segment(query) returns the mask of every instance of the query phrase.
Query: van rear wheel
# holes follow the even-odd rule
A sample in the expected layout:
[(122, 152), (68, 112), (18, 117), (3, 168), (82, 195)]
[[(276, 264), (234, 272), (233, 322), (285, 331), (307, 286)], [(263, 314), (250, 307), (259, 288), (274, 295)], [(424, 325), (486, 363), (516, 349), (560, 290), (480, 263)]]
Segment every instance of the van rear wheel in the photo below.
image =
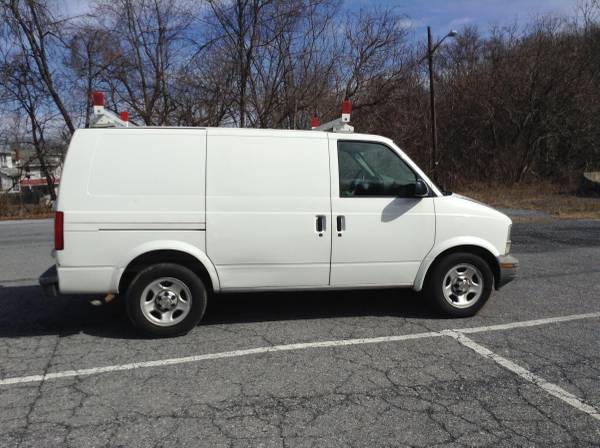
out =
[(146, 335), (154, 337), (164, 337), (178, 335), (187, 333), (199, 323), (205, 312), (207, 301), (207, 293), (204, 284), (196, 274), (184, 266), (170, 263), (162, 263), (149, 266), (141, 271), (133, 280), (128, 289), (127, 296), (127, 313), (136, 328)]
[(427, 279), (426, 292), (431, 303), (436, 310), (449, 317), (467, 317), (475, 315), (490, 297), (493, 286), (493, 274), (487, 262), (477, 255), (470, 253), (454, 253), (448, 255), (435, 264)]

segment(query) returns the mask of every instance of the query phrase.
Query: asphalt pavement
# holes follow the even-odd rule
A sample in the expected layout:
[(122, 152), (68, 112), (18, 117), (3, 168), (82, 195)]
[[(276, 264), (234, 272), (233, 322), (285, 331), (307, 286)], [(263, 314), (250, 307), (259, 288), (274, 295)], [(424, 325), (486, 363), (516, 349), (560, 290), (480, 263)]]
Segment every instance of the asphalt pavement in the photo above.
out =
[(419, 295), (403, 290), (222, 295), (211, 298), (204, 323), (184, 337), (163, 340), (141, 339), (131, 328), (119, 303), (94, 307), (91, 296), (44, 298), (37, 286), (37, 276), (51, 264), (52, 222), (42, 221), (0, 222), (0, 447), (171, 447), (182, 446), (223, 447), (534, 446), (600, 446), (600, 221), (551, 221), (513, 225), (513, 252), (521, 261), (520, 277), (495, 294), (475, 318), (445, 320), (429, 310)]

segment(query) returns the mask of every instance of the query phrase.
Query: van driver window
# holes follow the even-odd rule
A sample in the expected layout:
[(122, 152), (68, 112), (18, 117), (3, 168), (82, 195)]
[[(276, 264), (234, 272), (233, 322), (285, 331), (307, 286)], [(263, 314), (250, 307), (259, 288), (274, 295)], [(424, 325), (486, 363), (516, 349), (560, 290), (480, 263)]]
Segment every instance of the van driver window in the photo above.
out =
[(417, 178), (412, 170), (393, 150), (382, 144), (366, 142), (338, 141), (338, 160), (340, 197), (413, 197)]

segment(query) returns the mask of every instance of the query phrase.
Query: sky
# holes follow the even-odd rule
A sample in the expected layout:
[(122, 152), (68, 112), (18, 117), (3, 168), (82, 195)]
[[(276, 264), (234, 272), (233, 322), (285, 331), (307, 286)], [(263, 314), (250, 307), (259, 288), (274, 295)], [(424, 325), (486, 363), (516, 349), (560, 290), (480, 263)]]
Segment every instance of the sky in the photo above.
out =
[(492, 25), (509, 25), (515, 23), (525, 23), (535, 17), (545, 15), (574, 15), (577, 0), (344, 0), (345, 7), (352, 11), (357, 11), (362, 8), (367, 9), (377, 6), (388, 7), (394, 7), (399, 13), (407, 16), (407, 23), (417, 34), (424, 33), (427, 25), (431, 25), (434, 35), (438, 36), (446, 34), (450, 29), (460, 29), (466, 25), (477, 25), (481, 31), (485, 31)]
[[(491, 25), (500, 25), (524, 24), (536, 17), (550, 15), (571, 16), (575, 15), (577, 3), (583, 0), (340, 0), (343, 9), (352, 12), (357, 12), (361, 9), (368, 9), (393, 7), (398, 14), (406, 16), (402, 24), (411, 30), (414, 39), (420, 40), (422, 35), (426, 37), (426, 29), (428, 25), (432, 27), (434, 38), (443, 36), (451, 29), (459, 30), (467, 25), (476, 25), (484, 35)], [(93, 2), (88, 0), (59, 0), (58, 3), (67, 15), (78, 15), (88, 12)]]
[[(399, 12), (408, 16), (416, 26), (425, 26), (429, 24), (438, 28), (458, 27), (468, 24), (477, 24), (484, 29), (493, 23), (503, 24), (512, 22), (516, 19), (521, 20), (526, 20), (536, 15), (551, 13), (562, 14), (572, 14), (578, 0), (342, 0), (345, 8), (352, 10), (382, 6), (390, 6), (398, 8)], [(91, 1), (83, 0), (62, 0), (62, 6), (71, 14), (88, 12)]]

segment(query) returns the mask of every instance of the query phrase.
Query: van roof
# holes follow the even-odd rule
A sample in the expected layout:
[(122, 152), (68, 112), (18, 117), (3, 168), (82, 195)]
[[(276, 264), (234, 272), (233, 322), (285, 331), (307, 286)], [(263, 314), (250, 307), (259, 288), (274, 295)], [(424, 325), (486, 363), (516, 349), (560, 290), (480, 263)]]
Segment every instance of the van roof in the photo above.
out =
[(206, 130), (211, 135), (229, 135), (276, 136), (291, 136), (315, 138), (324, 138), (329, 135), (340, 138), (347, 137), (358, 140), (374, 140), (391, 142), (391, 139), (379, 135), (371, 134), (349, 133), (337, 133), (333, 132), (309, 130), (272, 129), (256, 128), (212, 127), (179, 127), (144, 126), (140, 127), (135, 127), (119, 128), (115, 127), (99, 128), (81, 128), (77, 131), (90, 132), (108, 131), (119, 132), (126, 132), (134, 130), (139, 133), (145, 130), (162, 130), (185, 131)]

